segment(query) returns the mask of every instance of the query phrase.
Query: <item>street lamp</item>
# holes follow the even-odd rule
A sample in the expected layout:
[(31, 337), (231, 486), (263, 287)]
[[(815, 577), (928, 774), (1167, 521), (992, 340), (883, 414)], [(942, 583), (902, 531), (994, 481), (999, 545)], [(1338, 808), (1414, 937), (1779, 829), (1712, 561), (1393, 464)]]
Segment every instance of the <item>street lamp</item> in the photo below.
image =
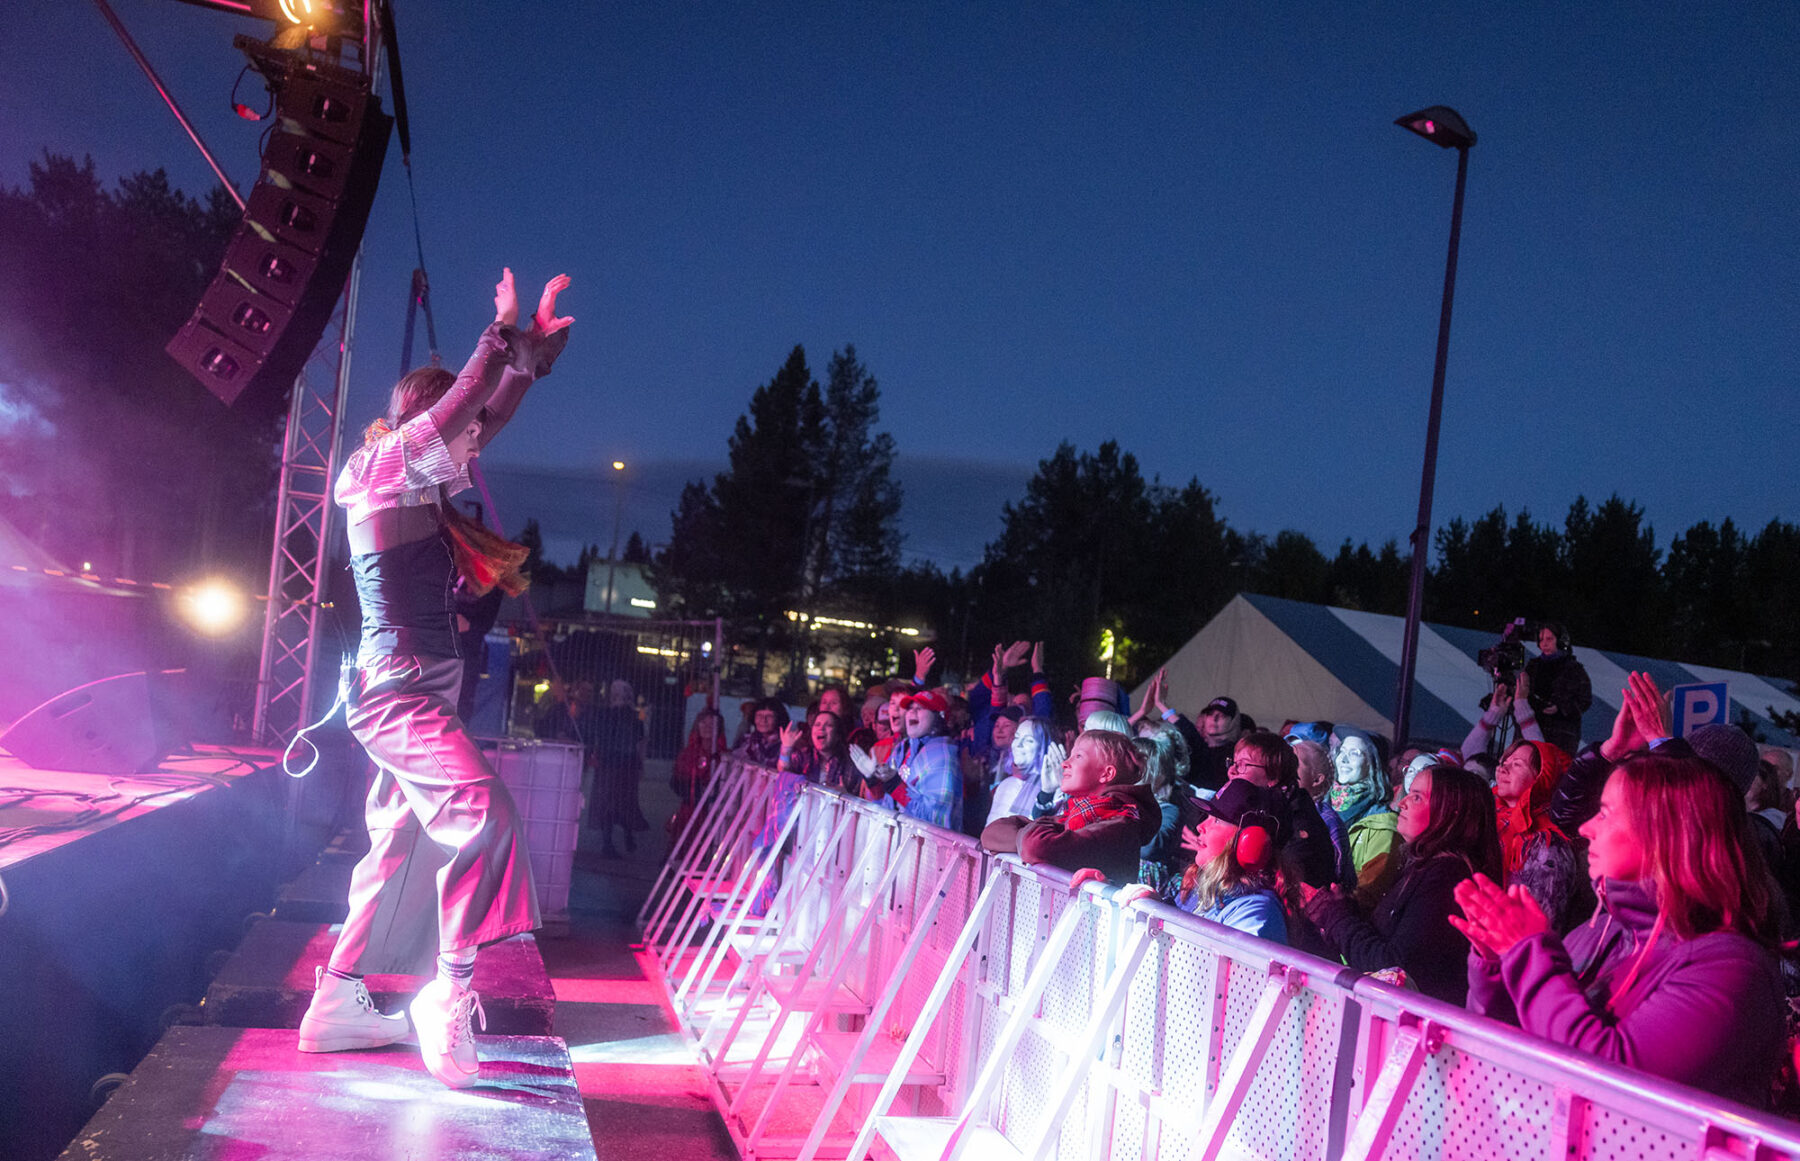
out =
[(1404, 745), (1410, 733), (1411, 704), (1416, 664), (1438, 442), (1469, 148), (1476, 143), (1476, 134), (1456, 111), (1440, 104), (1401, 117), (1394, 123), (1443, 148), (1454, 148), (1459, 154), (1432, 388), (1417, 523), (1411, 537), (1412, 551), (1409, 592), (1394, 720), (1394, 741), (1396, 748)]
[(626, 464), (622, 461), (614, 460), (611, 466), (614, 471), (615, 489), (615, 517), (611, 546), (608, 559), (609, 566), (605, 612), (610, 615), (613, 609), (617, 559), (619, 548), (619, 537), (621, 524), (624, 480), (623, 474)]

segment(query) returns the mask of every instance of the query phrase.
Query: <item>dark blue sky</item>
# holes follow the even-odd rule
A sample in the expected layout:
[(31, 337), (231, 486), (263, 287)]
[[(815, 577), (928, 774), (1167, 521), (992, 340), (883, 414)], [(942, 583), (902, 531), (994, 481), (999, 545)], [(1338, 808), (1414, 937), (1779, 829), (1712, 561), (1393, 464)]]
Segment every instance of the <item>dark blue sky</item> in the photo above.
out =
[[(1475, 128), (1436, 504), (1439, 521), (1504, 503), (1558, 523), (1574, 495), (1619, 492), (1645, 505), (1663, 542), (1698, 519), (1791, 517), (1800, 411), (1800, 13), (1791, 2), (1726, 5), (1130, 4), (397, 3), (410, 99), (420, 215), (447, 359), (458, 360), (487, 317), (491, 284), (502, 263), (531, 283), (566, 268), (578, 331), (565, 359), (490, 453), (492, 463), (563, 468), (720, 459), (735, 416), (799, 341), (821, 374), (833, 348), (852, 341), (883, 384), (884, 421), (904, 455), (945, 477), (965, 463), (980, 483), (908, 516), (915, 548), (964, 565), (996, 523), (1007, 487), (1065, 438), (1086, 449), (1112, 437), (1168, 482), (1198, 475), (1241, 529), (1299, 528), (1323, 542), (1403, 537), (1413, 517), (1456, 158), (1392, 126), (1395, 116), (1436, 102), (1457, 106)], [(41, 147), (92, 155), (105, 176), (161, 165), (191, 191), (210, 175), (90, 4), (63, 2), (10, 12), (0, 53), (1, 179), (17, 184)], [(228, 113), (239, 21), (168, 0), (114, 2), (242, 186), (254, 179), (257, 130)], [(396, 146), (369, 230), (351, 422), (373, 415), (396, 370), (411, 254), (411, 220)], [(660, 539), (672, 496), (667, 472), (633, 496), (629, 521)], [(582, 500), (598, 531), (610, 533), (611, 506)]]

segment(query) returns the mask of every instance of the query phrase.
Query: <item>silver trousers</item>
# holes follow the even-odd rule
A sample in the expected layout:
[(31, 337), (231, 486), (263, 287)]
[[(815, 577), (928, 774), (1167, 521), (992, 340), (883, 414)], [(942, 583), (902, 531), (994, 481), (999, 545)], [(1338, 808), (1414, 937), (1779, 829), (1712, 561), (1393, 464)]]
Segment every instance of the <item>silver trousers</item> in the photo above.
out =
[(365, 804), (371, 849), (352, 871), (349, 912), (330, 960), (333, 967), (349, 972), (430, 975), (439, 951), (463, 951), (534, 929), (541, 924), (525, 837), (513, 800), (456, 712), (463, 663), (455, 658), (388, 656), (373, 658), (359, 668), (347, 700), (347, 725), (378, 768)]

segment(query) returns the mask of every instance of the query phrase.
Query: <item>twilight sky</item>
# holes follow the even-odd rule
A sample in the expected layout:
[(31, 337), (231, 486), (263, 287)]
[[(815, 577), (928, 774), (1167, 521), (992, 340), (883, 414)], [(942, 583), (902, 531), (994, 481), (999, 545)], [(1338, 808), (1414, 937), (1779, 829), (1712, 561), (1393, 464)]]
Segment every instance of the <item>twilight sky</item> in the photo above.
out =
[[(967, 566), (1036, 462), (1064, 438), (1087, 450), (1112, 437), (1169, 483), (1199, 476), (1238, 528), (1304, 530), (1322, 543), (1406, 536), (1415, 506), (1456, 158), (1390, 124), (1431, 103), (1456, 106), (1481, 136), (1472, 153), (1435, 510), (1438, 522), (1503, 504), (1558, 523), (1574, 495), (1618, 492), (1645, 505), (1663, 543), (1696, 520), (1792, 518), (1800, 402), (1800, 9), (1785, 1), (1725, 5), (1353, 3), (802, 3), (657, 0), (627, 4), (395, 0), (411, 110), (421, 226), (446, 360), (458, 363), (491, 312), (491, 284), (504, 263), (532, 287), (561, 269), (576, 279), (563, 304), (579, 320), (567, 356), (488, 455), (509, 524), (539, 514), (552, 537), (607, 541), (611, 493), (582, 479), (617, 457), (640, 467), (625, 521), (660, 541), (682, 477), (717, 462), (748, 395), (802, 342), (818, 374), (847, 341), (877, 375), (914, 504), (905, 517), (912, 552)], [(16, 5), (0, 48), (0, 181), (18, 184), (41, 149), (92, 155), (105, 179), (159, 165), (192, 194), (212, 176), (90, 3)], [(113, 3), (241, 187), (254, 181), (259, 128), (230, 115), (234, 31), (271, 28), (166, 0)], [(413, 249), (406, 181), (395, 143), (367, 236), (350, 424), (375, 415), (396, 372)], [(568, 487), (508, 488), (550, 472)]]

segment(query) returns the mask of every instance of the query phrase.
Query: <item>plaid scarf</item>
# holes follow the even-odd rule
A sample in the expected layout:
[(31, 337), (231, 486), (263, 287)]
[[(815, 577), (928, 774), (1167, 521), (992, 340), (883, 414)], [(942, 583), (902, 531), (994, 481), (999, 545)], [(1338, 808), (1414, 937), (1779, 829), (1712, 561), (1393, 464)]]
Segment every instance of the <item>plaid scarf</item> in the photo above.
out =
[(1069, 831), (1079, 830), (1092, 823), (1114, 818), (1140, 818), (1140, 808), (1135, 804), (1102, 791), (1069, 798), (1062, 809), (1062, 821)]

